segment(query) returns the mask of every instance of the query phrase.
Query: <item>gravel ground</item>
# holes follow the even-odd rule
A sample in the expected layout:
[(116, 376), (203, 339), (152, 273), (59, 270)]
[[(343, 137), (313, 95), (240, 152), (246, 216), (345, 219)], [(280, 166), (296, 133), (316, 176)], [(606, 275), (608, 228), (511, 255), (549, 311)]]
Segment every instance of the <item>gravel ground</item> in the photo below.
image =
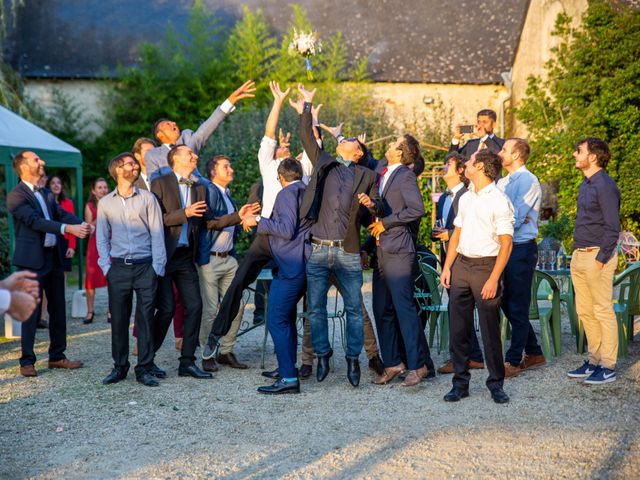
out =
[[(99, 292), (95, 324), (84, 327), (78, 319), (69, 320), (68, 358), (84, 360), (85, 368), (75, 371), (46, 370), (47, 333), (38, 332), (39, 377), (25, 380), (18, 373), (19, 344), (14, 341), (0, 344), (0, 479), (30, 478), (71, 479), (82, 478), (337, 478), (468, 478), (640, 478), (640, 382), (639, 341), (632, 345), (629, 358), (619, 364), (618, 382), (602, 387), (588, 387), (567, 378), (564, 371), (581, 363), (581, 357), (572, 352), (572, 337), (565, 331), (564, 354), (554, 362), (506, 382), (505, 389), (512, 399), (508, 405), (494, 405), (483, 383), (487, 372), (473, 370), (470, 397), (455, 405), (441, 400), (450, 387), (451, 376), (442, 376), (409, 390), (397, 384), (377, 387), (369, 382), (373, 375), (364, 368), (361, 386), (356, 390), (347, 383), (341, 351), (336, 352), (335, 370), (321, 385), (312, 379), (302, 382), (302, 394), (273, 397), (257, 395), (254, 390), (264, 383), (260, 371), (262, 328), (241, 337), (234, 352), (252, 368), (243, 372), (223, 367), (210, 382), (177, 377), (177, 355), (169, 338), (159, 354), (158, 364), (170, 373), (160, 388), (150, 389), (137, 385), (131, 372), (127, 381), (105, 387), (99, 382), (111, 369), (109, 325), (105, 321), (105, 292)], [(275, 366), (275, 355), (267, 355), (268, 368)], [(365, 284), (365, 297), (370, 303), (370, 283)], [(434, 353), (437, 365), (442, 359)]]

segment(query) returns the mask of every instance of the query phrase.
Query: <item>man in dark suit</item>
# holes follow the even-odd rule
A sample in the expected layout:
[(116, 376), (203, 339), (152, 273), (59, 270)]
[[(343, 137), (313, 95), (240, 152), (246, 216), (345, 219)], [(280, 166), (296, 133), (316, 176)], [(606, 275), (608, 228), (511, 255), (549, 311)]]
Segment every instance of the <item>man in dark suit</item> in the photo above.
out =
[[(195, 132), (189, 129), (181, 131), (176, 123), (170, 119), (162, 118), (157, 120), (152, 127), (152, 133), (160, 145), (147, 152), (146, 158), (148, 175), (152, 179), (172, 171), (168, 163), (168, 151), (175, 145), (187, 145), (196, 155), (205, 146), (209, 138), (222, 122), (235, 108), (235, 103), (241, 99), (254, 97), (255, 87), (254, 81), (247, 81), (232, 93), (211, 115), (207, 120), (203, 122)], [(193, 175), (201, 177), (196, 168)]]
[[(195, 254), (198, 250), (199, 233), (204, 216), (207, 211), (205, 185), (197, 181), (193, 173), (196, 169), (198, 156), (186, 145), (178, 145), (170, 149), (167, 159), (173, 171), (152, 180), (151, 189), (159, 201), (163, 216), (167, 262), (164, 276), (158, 279), (156, 306), (157, 310), (154, 319), (154, 348), (156, 352), (161, 347), (175, 311), (175, 302), (172, 291), (172, 281), (176, 285), (185, 308), (184, 335), (180, 359), (179, 376), (190, 376), (196, 378), (212, 378), (211, 374), (203, 371), (195, 365), (195, 351), (198, 345), (198, 336), (202, 312), (202, 302), (197, 270), (194, 263)], [(150, 372), (162, 379), (167, 374), (154, 364)]]
[(406, 134), (390, 144), (386, 153), (387, 165), (381, 172), (379, 184), (384, 212), (369, 228), (376, 243), (377, 265), (374, 271), (373, 288), (374, 313), (385, 367), (384, 371), (373, 383), (385, 384), (406, 371), (402, 358), (403, 350), (406, 357), (409, 371), (403, 383), (406, 386), (416, 386), (427, 376), (428, 369), (425, 363), (420, 336), (425, 336), (413, 302), (414, 281), (415, 245), (409, 225), (420, 219), (425, 213), (424, 205), (417, 182), (416, 177), (406, 165), (413, 164), (415, 158), (420, 156), (419, 143)]
[[(82, 367), (82, 362), (69, 360), (65, 357), (66, 341), (66, 309), (63, 252), (63, 234), (69, 233), (83, 239), (93, 231), (94, 227), (60, 208), (51, 191), (36, 187), (44, 174), (45, 162), (32, 151), (22, 151), (13, 158), (13, 167), (21, 182), (7, 195), (7, 207), (12, 216), (15, 230), (15, 249), (12, 262), (19, 270), (30, 270), (37, 273), (41, 299), (43, 288), (48, 299), (49, 327), (50, 342), (48, 368), (76, 369)], [(34, 344), (37, 322), (40, 318), (41, 308), (39, 304), (32, 315), (22, 326), (20, 373), (26, 377), (36, 376)]]
[[(436, 213), (437, 226), (441, 223), (442, 227), (434, 227), (431, 236), (432, 240), (441, 242), (440, 256), (442, 265), (444, 265), (447, 249), (454, 230), (454, 220), (458, 212), (459, 199), (467, 192), (469, 181), (464, 174), (466, 160), (462, 154), (454, 152), (447, 155), (443, 171), (443, 178), (447, 185), (447, 189), (438, 201)], [(475, 328), (472, 328), (470, 341), (472, 348), (468, 365), (469, 369), (484, 369), (484, 359)], [(441, 374), (450, 374), (454, 373), (452, 361), (448, 360), (436, 371)]]
[(474, 153), (485, 148), (496, 154), (500, 152), (504, 143), (504, 139), (498, 137), (494, 134), (494, 130), (497, 118), (495, 111), (488, 109), (483, 109), (477, 113), (477, 121), (473, 133), (476, 138), (471, 139), (461, 147), (460, 142), (463, 134), (460, 130), (461, 125), (455, 125), (455, 133), (449, 148), (449, 153), (457, 152), (463, 155), (467, 160)]
[(137, 161), (140, 166), (140, 173), (134, 185), (140, 189), (150, 191), (150, 179), (147, 173), (146, 162), (146, 153), (155, 148), (155, 143), (150, 138), (142, 137), (137, 139), (132, 148), (132, 152), (136, 161)]
[(313, 251), (307, 264), (308, 298), (313, 347), (318, 359), (317, 370), (317, 381), (323, 381), (329, 373), (329, 360), (333, 353), (328, 339), (327, 298), (330, 274), (335, 274), (342, 291), (346, 314), (346, 347), (347, 377), (352, 386), (358, 386), (360, 378), (360, 367), (358, 358), (363, 346), (364, 337), (363, 316), (361, 304), (362, 270), (360, 258), (360, 230), (363, 204), (373, 215), (382, 216), (383, 210), (377, 189), (375, 172), (356, 163), (366, 155), (366, 147), (356, 139), (343, 139), (336, 148), (337, 158), (331, 156), (319, 147), (313, 132), (312, 119), (312, 102), (315, 91), (309, 91), (299, 84), (300, 100), (290, 103), (300, 115), (300, 136), (303, 147), (314, 166), (313, 171), (300, 208), (300, 218), (312, 221), (311, 238)]
[(266, 394), (300, 393), (299, 380), (296, 365), (297, 342), (296, 319), (296, 306), (304, 294), (306, 284), (305, 265), (311, 249), (309, 239), (310, 221), (300, 218), (299, 211), (306, 187), (302, 181), (303, 173), (301, 163), (291, 157), (280, 161), (277, 169), (278, 179), (283, 189), (277, 194), (270, 218), (264, 218), (258, 215), (250, 218), (243, 223), (248, 226), (257, 225), (257, 235), (266, 235), (270, 246), (277, 269), (269, 290), (269, 301), (267, 315), (269, 320), (267, 325), (274, 343), (278, 364), (279, 379), (272, 385), (258, 388), (258, 392)]

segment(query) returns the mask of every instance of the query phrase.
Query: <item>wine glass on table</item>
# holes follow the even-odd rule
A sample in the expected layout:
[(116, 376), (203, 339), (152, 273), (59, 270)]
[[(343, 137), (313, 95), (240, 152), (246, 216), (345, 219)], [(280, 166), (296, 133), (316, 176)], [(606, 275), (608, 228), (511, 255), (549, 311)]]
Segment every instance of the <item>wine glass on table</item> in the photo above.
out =
[(553, 250), (549, 250), (548, 253), (548, 261), (550, 265), (550, 270), (553, 271), (556, 269), (556, 260), (557, 260), (556, 256), (556, 252)]
[(544, 270), (546, 269), (547, 255), (548, 250), (547, 249), (543, 249), (539, 251), (539, 263), (540, 267), (539, 268), (540, 270)]

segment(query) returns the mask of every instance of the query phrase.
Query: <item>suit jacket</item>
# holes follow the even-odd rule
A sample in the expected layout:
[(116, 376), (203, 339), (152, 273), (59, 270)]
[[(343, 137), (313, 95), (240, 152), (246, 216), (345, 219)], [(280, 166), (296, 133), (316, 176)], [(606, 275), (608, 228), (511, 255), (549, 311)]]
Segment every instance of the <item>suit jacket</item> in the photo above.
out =
[(59, 256), (61, 269), (64, 261), (63, 242), (64, 237), (60, 232), (61, 224), (81, 224), (83, 220), (61, 208), (55, 200), (53, 193), (47, 189), (40, 190), (48, 209), (48, 213), (51, 220), (46, 219), (41, 209), (40, 204), (31, 190), (24, 182), (20, 182), (7, 196), (7, 207), (12, 216), (15, 232), (15, 249), (12, 261), (13, 265), (20, 268), (38, 270), (44, 267), (44, 243), (46, 233), (56, 234), (57, 246), (56, 252)]
[[(481, 138), (476, 138), (470, 140), (464, 144), (464, 146), (450, 144), (449, 153), (456, 152), (461, 153), (465, 158), (469, 159), (473, 153), (477, 151)], [(494, 134), (493, 138), (489, 137), (486, 143), (487, 148), (492, 152), (498, 154), (501, 150), (504, 144), (505, 140)]]
[[(155, 194), (159, 202), (163, 217), (167, 263), (170, 261), (177, 247), (182, 227), (186, 223), (190, 224), (189, 244), (193, 249), (194, 261), (198, 250), (200, 230), (205, 223), (207, 228), (215, 228), (216, 222), (207, 222), (210, 216), (208, 210), (203, 217), (195, 217), (187, 218), (181, 200), (178, 181), (173, 172), (159, 177), (151, 181), (151, 192)], [(199, 201), (206, 201), (206, 187), (203, 183), (198, 181), (192, 185), (190, 191), (192, 204)]]
[[(148, 191), (147, 185), (141, 175), (140, 174), (138, 178), (134, 183), (134, 185), (140, 189), (143, 190)], [(148, 177), (149, 179), (151, 178), (149, 177)]]
[[(468, 190), (466, 186), (463, 186), (456, 194), (452, 200), (452, 204), (446, 219), (443, 218), (444, 203), (447, 195), (443, 195), (439, 198), (436, 209), (436, 220), (445, 220), (445, 227), (448, 231), (449, 239), (452, 237), (454, 230), (454, 225), (453, 223), (458, 212), (459, 200)], [(448, 242), (443, 242), (443, 247), (441, 250), (441, 260), (443, 264), (446, 256), (446, 249), (448, 245)], [(434, 237), (432, 232), (432, 241), (441, 241)]]
[[(206, 145), (207, 141), (227, 115), (219, 106), (206, 121), (202, 123), (195, 132), (189, 129), (182, 130), (176, 145), (184, 145), (188, 146), (197, 154)], [(160, 176), (172, 172), (168, 164), (167, 157), (169, 150), (165, 145), (161, 145), (146, 152), (145, 157), (147, 173), (151, 180)], [(200, 177), (200, 173), (196, 170), (194, 174)]]
[(425, 214), (424, 203), (417, 182), (417, 178), (409, 168), (403, 165), (393, 171), (383, 187), (381, 195), (384, 211), (381, 221), (386, 230), (379, 237), (379, 247), (383, 252), (392, 253), (402, 253), (415, 252), (415, 243), (411, 229), (411, 225), (420, 220)]
[[(310, 111), (310, 104), (305, 104), (304, 110), (301, 116), (300, 127), (300, 136), (302, 145), (314, 167), (300, 209), (300, 218), (307, 218), (314, 224), (318, 219), (326, 178), (331, 169), (339, 165), (337, 160), (318, 146), (312, 128), (312, 117)], [(353, 195), (346, 235), (344, 241), (344, 250), (350, 253), (358, 253), (360, 245), (360, 234), (361, 216), (366, 209), (359, 204), (357, 194), (366, 193), (374, 203), (371, 213), (376, 216), (382, 216), (383, 212), (381, 203), (376, 184), (376, 174), (371, 170), (360, 165), (355, 165), (355, 176), (353, 184)]]
[[(206, 228), (201, 228), (198, 249), (196, 257), (196, 263), (201, 266), (209, 263), (211, 256), (211, 249), (223, 229), (229, 226), (241, 224), (241, 220), (234, 201), (231, 201), (234, 207), (234, 212), (230, 214), (227, 213), (227, 206), (222, 193), (216, 185), (212, 182), (206, 183), (206, 199), (208, 210), (205, 218), (207, 221)], [(235, 229), (234, 236), (237, 232), (237, 228)]]
[(289, 279), (304, 276), (306, 260), (311, 255), (311, 246), (309, 240), (311, 223), (308, 219), (300, 218), (300, 211), (305, 192), (305, 185), (301, 180), (285, 187), (277, 194), (272, 213), (270, 218), (262, 218), (258, 224), (257, 233), (268, 235), (268, 240), (274, 260), (278, 268), (278, 277)]

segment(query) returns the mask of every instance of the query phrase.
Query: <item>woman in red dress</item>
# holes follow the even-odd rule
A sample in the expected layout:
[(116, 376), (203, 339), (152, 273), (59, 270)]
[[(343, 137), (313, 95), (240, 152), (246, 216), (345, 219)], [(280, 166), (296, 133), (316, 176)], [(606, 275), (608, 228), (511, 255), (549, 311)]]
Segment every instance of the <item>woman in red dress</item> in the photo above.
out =
[[(87, 307), (87, 315), (82, 323), (87, 324), (92, 323), (94, 316), (94, 311), (95, 289), (107, 286), (107, 281), (101, 269), (98, 264), (98, 254), (96, 242), (95, 232), (89, 237), (86, 259), (86, 269), (85, 284)], [(98, 178), (93, 183), (90, 196), (85, 206), (84, 217), (85, 222), (95, 226), (97, 214), (97, 202), (108, 193), (108, 184), (104, 178)], [(110, 318), (109, 312), (107, 317)]]

